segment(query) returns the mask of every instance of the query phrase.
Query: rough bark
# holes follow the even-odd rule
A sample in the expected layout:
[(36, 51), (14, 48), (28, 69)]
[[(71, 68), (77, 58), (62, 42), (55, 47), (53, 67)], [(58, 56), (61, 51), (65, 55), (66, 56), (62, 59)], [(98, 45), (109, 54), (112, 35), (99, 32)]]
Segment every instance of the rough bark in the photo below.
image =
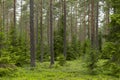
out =
[(94, 0), (91, 0), (91, 44), (92, 48), (95, 48), (95, 24), (94, 26), (95, 22), (94, 18), (95, 20), (94, 15)]
[(40, 12), (40, 38), (41, 36), (40, 40), (41, 44), (40, 48), (41, 52), (41, 57), (40, 61), (43, 62), (43, 54), (44, 56), (43, 52), (44, 54), (43, 49), (43, 26), (42, 25), (43, 21), (41, 20), (43, 20), (42, 15), (42, 0), (41, 0), (40, 5), (41, 3)]
[(53, 14), (53, 9), (52, 0), (50, 0), (50, 53), (51, 57), (50, 64), (51, 67), (54, 63), (54, 51), (52, 50), (54, 50), (53, 46), (54, 48), (53, 43), (53, 17), (52, 12)]
[(14, 0), (14, 27), (16, 27), (16, 0)]
[(66, 46), (66, 0), (64, 0), (64, 57), (66, 58), (67, 55), (66, 54), (67, 49)]
[(99, 1), (96, 1), (96, 46), (97, 50), (99, 47), (98, 34), (98, 23), (99, 11)]
[(34, 37), (34, 1), (32, 0), (30, 0), (30, 53), (31, 63), (31, 67), (35, 67), (35, 43), (34, 40), (35, 42)]

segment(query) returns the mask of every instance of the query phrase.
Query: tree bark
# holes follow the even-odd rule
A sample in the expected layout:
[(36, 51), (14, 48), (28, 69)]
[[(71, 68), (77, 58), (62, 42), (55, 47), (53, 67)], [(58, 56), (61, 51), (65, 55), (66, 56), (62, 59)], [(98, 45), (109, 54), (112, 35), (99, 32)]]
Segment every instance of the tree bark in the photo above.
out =
[(32, 0), (30, 0), (30, 53), (31, 63), (31, 67), (35, 67), (35, 43), (34, 40), (35, 42), (34, 35), (34, 1)]
[(84, 40), (83, 38), (84, 42), (86, 38), (86, 1), (84, 1), (84, 27), (83, 25), (84, 29), (84, 38), (83, 36)]
[(95, 26), (94, 23), (95, 25), (94, 14), (94, 0), (91, 0), (91, 47), (94, 48), (95, 48)]
[(41, 20), (43, 20), (42, 15), (42, 0), (41, 0), (41, 1), (40, 5), (41, 3), (40, 11), (40, 34), (41, 38), (40, 39), (41, 45), (40, 49), (41, 47), (41, 57), (40, 61), (43, 62), (43, 54), (44, 56), (43, 49), (43, 26), (42, 25), (43, 21)]
[(16, 27), (16, 0), (14, 0), (14, 27)]
[(67, 49), (66, 44), (66, 0), (64, 0), (64, 57), (66, 58), (67, 55), (66, 54)]
[(52, 0), (50, 0), (50, 52), (51, 56), (50, 65), (51, 67), (54, 63), (54, 51), (53, 51), (54, 49), (53, 46), (54, 48), (53, 43), (53, 14), (52, 16), (53, 12), (52, 14), (53, 10)]
[(98, 36), (98, 23), (99, 11), (99, 1), (96, 1), (96, 48), (99, 49), (99, 45)]

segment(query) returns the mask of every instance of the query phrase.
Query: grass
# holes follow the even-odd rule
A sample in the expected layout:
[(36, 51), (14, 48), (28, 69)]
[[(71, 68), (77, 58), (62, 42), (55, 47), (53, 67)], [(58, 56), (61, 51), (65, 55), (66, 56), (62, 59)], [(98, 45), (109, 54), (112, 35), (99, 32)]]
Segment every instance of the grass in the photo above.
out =
[(90, 75), (85, 67), (83, 66), (84, 64), (83, 62), (79, 60), (74, 60), (76, 61), (69, 61), (63, 66), (59, 66), (57, 61), (56, 64), (51, 68), (49, 68), (49, 62), (39, 63), (38, 61), (37, 64), (36, 68), (32, 69), (26, 65), (24, 67), (20, 68), (17, 69), (19, 70), (12, 75), (14, 76), (7, 76), (0, 78), (0, 80), (120, 80), (120, 78), (117, 78), (113, 76), (105, 75), (102, 74)]

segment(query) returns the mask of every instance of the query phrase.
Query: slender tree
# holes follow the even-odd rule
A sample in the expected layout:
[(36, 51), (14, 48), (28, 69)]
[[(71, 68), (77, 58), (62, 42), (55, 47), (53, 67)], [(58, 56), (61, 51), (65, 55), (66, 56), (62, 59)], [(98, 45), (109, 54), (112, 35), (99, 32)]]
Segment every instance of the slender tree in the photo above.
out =
[(20, 24), (20, 39), (22, 35), (22, 6), (23, 8), (22, 3), (23, 3), (22, 0), (21, 1), (21, 14), (20, 15), (21, 19), (20, 17), (21, 20), (19, 24)]
[(99, 0), (97, 0), (96, 3), (96, 21), (95, 19), (96, 23), (96, 47), (98, 50), (99, 46), (98, 35), (98, 23), (99, 11)]
[(91, 0), (91, 44), (92, 48), (95, 48), (95, 21), (94, 18), (95, 20), (94, 15), (94, 0)]
[(83, 20), (84, 24), (83, 23), (84, 27), (84, 37), (83, 37), (85, 41), (86, 35), (86, 1), (84, 0), (84, 22)]
[(107, 24), (106, 30), (106, 34), (110, 33), (109, 32), (109, 30), (108, 26), (110, 22), (109, 15), (110, 17), (110, 6), (109, 1), (106, 1), (106, 9), (108, 9), (104, 12), (106, 12), (106, 26)]
[(89, 3), (92, 1), (89, 0), (88, 3), (88, 30), (87, 35), (88, 33), (88, 38), (90, 41), (90, 35), (91, 37), (90, 31), (91, 33), (90, 28), (91, 28), (90, 23), (90, 19), (91, 15), (90, 10), (91, 12), (90, 8), (91, 4)]
[(2, 13), (3, 11), (3, 19), (2, 17), (3, 21), (3, 25), (2, 25), (4, 28), (5, 24), (5, 1), (3, 0), (3, 6), (2, 4), (3, 9)]
[(14, 0), (14, 27), (16, 27), (16, 0)]
[(54, 48), (53, 43), (53, 9), (52, 0), (50, 0), (50, 25), (49, 23), (50, 27), (50, 53), (51, 57), (50, 64), (50, 68), (54, 63), (54, 51), (52, 50), (54, 50), (53, 46)]
[(31, 61), (31, 67), (35, 67), (35, 44), (34, 40), (35, 42), (34, 37), (34, 0), (30, 0), (30, 55), (31, 59), (30, 57)]
[(40, 61), (43, 62), (43, 54), (44, 56), (43, 52), (44, 54), (43, 49), (43, 29), (42, 22), (43, 24), (42, 11), (42, 0), (41, 0), (40, 5), (41, 5), (40, 8), (40, 15), (41, 13), (40, 18), (40, 35), (41, 39), (40, 37), (41, 47), (40, 46), (41, 50), (41, 57)]
[(66, 0), (64, 0), (64, 4), (63, 2), (64, 6), (64, 52), (63, 52), (66, 59), (67, 54), (66, 56), (66, 53), (67, 49), (66, 44)]

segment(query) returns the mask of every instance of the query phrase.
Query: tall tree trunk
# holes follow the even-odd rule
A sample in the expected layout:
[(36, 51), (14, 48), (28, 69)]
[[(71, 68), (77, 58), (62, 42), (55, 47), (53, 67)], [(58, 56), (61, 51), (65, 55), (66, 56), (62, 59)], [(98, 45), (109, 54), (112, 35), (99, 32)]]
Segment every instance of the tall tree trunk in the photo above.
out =
[(92, 48), (95, 48), (95, 21), (94, 18), (95, 20), (94, 15), (94, 0), (91, 0), (91, 44)]
[(40, 37), (41, 35), (40, 41), (41, 45), (40, 49), (41, 47), (41, 57), (40, 61), (43, 62), (43, 54), (44, 56), (43, 51), (43, 26), (42, 25), (43, 21), (41, 20), (43, 20), (42, 15), (42, 0), (41, 1), (40, 5), (41, 3), (40, 11), (40, 15), (41, 13), (40, 18)]
[(14, 29), (16, 26), (16, 0), (14, 0)]
[(84, 25), (83, 23), (84, 27), (83, 25), (84, 29), (84, 34), (83, 38), (85, 38), (83, 40), (87, 39), (86, 38), (86, 1), (84, 1)]
[(77, 41), (78, 39), (78, 9), (77, 4), (79, 3), (74, 4), (76, 5), (75, 8), (76, 8), (75, 11), (76, 14), (74, 15), (76, 16), (75, 19), (75, 37)]
[(91, 25), (90, 27), (90, 19), (91, 15), (90, 10), (90, 1), (88, 1), (88, 34), (87, 32), (89, 41), (90, 39), (90, 34), (91, 30), (90, 32)]
[(99, 11), (99, 1), (100, 0), (96, 1), (96, 48), (99, 49), (99, 45), (98, 36), (98, 23)]
[(71, 1), (71, 11), (70, 22), (70, 26), (71, 34), (71, 38), (70, 38), (72, 43), (73, 39), (72, 41), (73, 35), (74, 34), (73, 31), (73, 16), (72, 11), (73, 13), (72, 9), (72, 5), (73, 7), (72, 3)]
[(67, 49), (66, 44), (66, 0), (64, 0), (64, 57), (66, 58), (67, 55), (66, 54)]
[(34, 1), (32, 0), (30, 0), (30, 53), (31, 63), (31, 67), (35, 67), (35, 43), (34, 40), (35, 42), (34, 37)]
[(39, 9), (38, 4), (36, 10), (37, 10), (36, 13), (36, 33), (35, 31), (36, 35), (36, 41), (35, 39), (36, 43), (35, 41), (36, 45), (35, 43), (36, 50), (36, 54), (37, 53), (39, 49), (38, 50), (39, 40), (38, 42), (39, 36), (38, 38), (39, 32), (39, 27), (38, 29), (39, 25), (38, 27), (39, 23), (39, 19), (38, 15), (39, 17), (39, 12), (38, 7)]
[(3, 0), (3, 6), (2, 4), (3, 10), (3, 16), (2, 14), (3, 18), (2, 17), (3, 20), (3, 25), (2, 25), (4, 28), (5, 24), (5, 1)]
[(21, 1), (21, 9), (20, 20), (21, 18), (20, 23), (20, 39), (22, 35), (22, 0)]
[(48, 46), (50, 46), (50, 33), (49, 35), (50, 31), (50, 24), (49, 26), (50, 22), (50, 16), (49, 18), (50, 12), (48, 7), (47, 12), (47, 23), (48, 21), (47, 26), (47, 38)]
[(54, 48), (53, 43), (53, 14), (52, 16), (53, 12), (52, 14), (53, 10), (52, 0), (50, 0), (50, 51), (51, 57), (50, 64), (50, 68), (54, 63), (54, 51), (53, 51), (54, 49), (53, 46)]
[(107, 8), (106, 13), (106, 26), (107, 24), (106, 33), (107, 35), (109, 32), (108, 23), (109, 25), (110, 19), (109, 20), (110, 12), (110, 5), (107, 1), (106, 4)]

